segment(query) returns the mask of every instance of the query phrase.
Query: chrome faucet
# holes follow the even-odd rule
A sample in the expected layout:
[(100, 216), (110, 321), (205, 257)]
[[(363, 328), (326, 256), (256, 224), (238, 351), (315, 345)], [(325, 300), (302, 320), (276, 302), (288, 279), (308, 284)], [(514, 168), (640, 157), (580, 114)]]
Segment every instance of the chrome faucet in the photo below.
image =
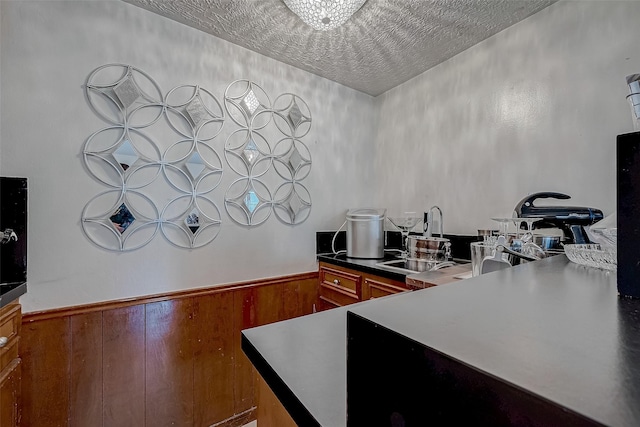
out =
[(433, 233), (433, 228), (434, 220), (432, 212), (436, 209), (439, 213), (439, 221), (440, 237), (443, 238), (443, 217), (442, 210), (437, 206), (433, 206), (424, 214), (424, 218), (423, 235), (426, 237), (431, 237)]

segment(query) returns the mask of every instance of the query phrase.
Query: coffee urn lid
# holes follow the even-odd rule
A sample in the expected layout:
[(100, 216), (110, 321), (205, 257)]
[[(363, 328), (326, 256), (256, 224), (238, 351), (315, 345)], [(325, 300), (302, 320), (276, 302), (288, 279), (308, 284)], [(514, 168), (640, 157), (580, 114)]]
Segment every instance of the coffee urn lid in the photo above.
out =
[(386, 212), (386, 208), (355, 208), (353, 209), (349, 209), (347, 213), (347, 219), (362, 220), (379, 220), (384, 219)]

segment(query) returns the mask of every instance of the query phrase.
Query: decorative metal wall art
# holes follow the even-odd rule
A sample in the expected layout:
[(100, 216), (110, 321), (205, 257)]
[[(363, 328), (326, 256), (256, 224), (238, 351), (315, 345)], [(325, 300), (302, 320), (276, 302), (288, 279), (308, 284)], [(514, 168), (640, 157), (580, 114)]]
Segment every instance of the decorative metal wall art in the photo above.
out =
[[(240, 128), (229, 135), (225, 144), (225, 157), (230, 167), (239, 177), (231, 184), (225, 196), (225, 208), (230, 217), (237, 223), (248, 226), (263, 224), (274, 211), (280, 221), (294, 225), (302, 222), (309, 216), (311, 205), (311, 197), (305, 186), (300, 183), (309, 173), (311, 165), (310, 151), (300, 139), (309, 132), (311, 121), (310, 109), (303, 100), (292, 94), (284, 94), (277, 98), (272, 105), (267, 95), (262, 88), (253, 82), (246, 80), (237, 80), (226, 88), (224, 100), (226, 109), (229, 116)], [(268, 135), (274, 135), (277, 141), (273, 146)]]
[(82, 214), (81, 224), (85, 235), (98, 246), (112, 251), (131, 251), (146, 245), (160, 232), (174, 246), (191, 249), (204, 246), (216, 238), (222, 225), (221, 215), (213, 194), (222, 181), (224, 165), (215, 145), (220, 140), (225, 120), (225, 111), (238, 128), (228, 135), (224, 144), (224, 160), (239, 177), (228, 188), (224, 197), (225, 210), (234, 221), (245, 226), (256, 226), (266, 221), (273, 211), (283, 223), (297, 225), (308, 217), (311, 206), (310, 194), (300, 182), (308, 176), (311, 165), (310, 151), (301, 140), (310, 130), (311, 114), (304, 100), (292, 94), (280, 95), (272, 104), (264, 91), (253, 82), (241, 79), (229, 85), (224, 95), (224, 107), (211, 92), (199, 86), (184, 85), (173, 88), (164, 96), (155, 81), (143, 71), (127, 64), (107, 64), (96, 69), (87, 78), (85, 94), (91, 109), (110, 125), (93, 133), (85, 142), (82, 153), (86, 170), (107, 188), (87, 202)]

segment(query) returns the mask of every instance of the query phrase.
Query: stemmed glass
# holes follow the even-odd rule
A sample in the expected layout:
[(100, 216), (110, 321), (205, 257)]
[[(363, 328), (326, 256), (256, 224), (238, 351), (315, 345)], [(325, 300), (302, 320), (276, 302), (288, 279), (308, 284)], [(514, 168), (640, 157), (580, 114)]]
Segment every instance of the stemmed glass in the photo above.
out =
[(394, 226), (400, 230), (402, 237), (402, 247), (401, 258), (408, 259), (407, 240), (410, 232), (418, 223), (422, 219), (414, 212), (404, 212), (402, 216), (394, 217), (387, 217)]
[(531, 236), (532, 238), (533, 232), (533, 223), (542, 219), (544, 218), (540, 217), (524, 217), (522, 218), (518, 218), (518, 229), (522, 222), (525, 222), (527, 226), (527, 232), (526, 234)]
[(490, 218), (494, 221), (498, 222), (499, 224), (499, 235), (504, 235), (508, 242), (508, 226), (511, 221), (512, 223), (512, 218)]
[(516, 238), (520, 240), (520, 231), (522, 222), (526, 223), (527, 228), (525, 229), (527, 230), (522, 237), (522, 240), (526, 240), (528, 238), (532, 238), (533, 234), (532, 232), (533, 228), (533, 223), (544, 218), (542, 217), (517, 217), (514, 211), (514, 215), (512, 219), (516, 229)]
[(517, 228), (519, 228), (521, 223), (526, 222), (527, 230), (525, 234), (522, 238), (523, 243), (522, 251), (524, 254), (540, 258), (545, 256), (545, 252), (538, 245), (534, 243), (533, 238), (533, 224), (537, 221), (544, 219), (541, 217), (525, 217), (521, 218), (517, 218), (518, 221)]

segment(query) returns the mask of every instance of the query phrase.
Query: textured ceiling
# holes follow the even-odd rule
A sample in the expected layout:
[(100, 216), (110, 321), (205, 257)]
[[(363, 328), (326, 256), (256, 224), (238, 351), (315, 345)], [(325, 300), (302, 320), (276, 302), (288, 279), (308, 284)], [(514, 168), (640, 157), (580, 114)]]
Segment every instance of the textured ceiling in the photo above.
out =
[(123, 0), (129, 3), (198, 29), (251, 50), (374, 96), (378, 95), (404, 82), (506, 28), (552, 4), (558, 0), (368, 0), (345, 25), (330, 31), (317, 31), (306, 25), (280, 0)]

